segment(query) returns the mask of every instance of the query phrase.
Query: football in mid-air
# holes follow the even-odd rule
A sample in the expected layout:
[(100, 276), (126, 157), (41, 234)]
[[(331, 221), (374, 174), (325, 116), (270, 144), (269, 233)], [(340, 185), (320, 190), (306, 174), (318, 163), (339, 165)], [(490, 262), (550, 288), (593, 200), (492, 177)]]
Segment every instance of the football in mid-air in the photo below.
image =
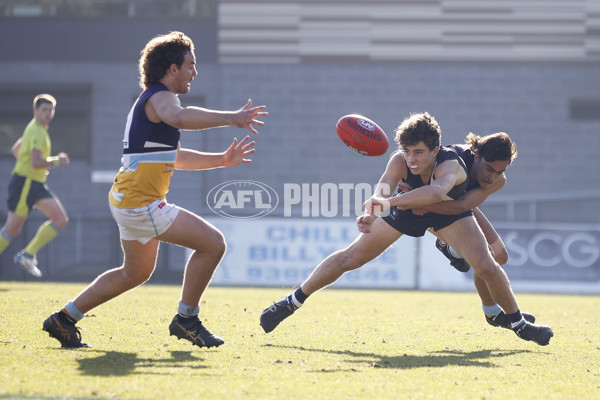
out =
[(388, 138), (383, 130), (373, 121), (361, 115), (355, 114), (351, 114), (343, 116), (339, 119), (336, 125), (336, 130), (339, 137), (346, 146), (357, 153), (367, 156), (379, 156), (385, 154), (389, 146)]

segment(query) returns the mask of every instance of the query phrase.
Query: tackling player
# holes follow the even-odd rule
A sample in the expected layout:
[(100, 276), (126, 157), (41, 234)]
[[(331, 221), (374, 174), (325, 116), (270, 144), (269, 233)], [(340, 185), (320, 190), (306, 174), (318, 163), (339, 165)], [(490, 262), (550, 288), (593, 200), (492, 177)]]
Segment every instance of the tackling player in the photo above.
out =
[[(518, 155), (516, 145), (507, 133), (501, 132), (480, 137), (470, 132), (467, 136), (465, 144), (447, 146), (454, 150), (464, 161), (467, 167), (468, 175), (468, 184), (465, 193), (455, 200), (436, 203), (412, 209), (413, 213), (421, 215), (428, 212), (445, 215), (462, 213), (468, 210), (472, 210), (475, 218), (484, 235), (496, 262), (501, 265), (505, 264), (508, 260), (508, 253), (503, 242), (487, 218), (478, 208), (491, 195), (504, 187), (507, 181), (505, 171)], [(482, 307), (487, 322), (491, 325), (510, 329), (510, 325), (507, 315), (496, 303), (490, 293), (486, 284), (478, 275), (474, 273), (474, 283), (482, 302)], [(451, 265), (461, 272), (466, 272), (471, 268), (466, 260), (451, 247), (438, 238), (435, 245), (450, 261)], [(528, 313), (523, 312), (523, 316), (530, 322), (535, 322), (535, 317)], [(399, 187), (404, 191), (411, 191), (411, 186), (400, 182)]]

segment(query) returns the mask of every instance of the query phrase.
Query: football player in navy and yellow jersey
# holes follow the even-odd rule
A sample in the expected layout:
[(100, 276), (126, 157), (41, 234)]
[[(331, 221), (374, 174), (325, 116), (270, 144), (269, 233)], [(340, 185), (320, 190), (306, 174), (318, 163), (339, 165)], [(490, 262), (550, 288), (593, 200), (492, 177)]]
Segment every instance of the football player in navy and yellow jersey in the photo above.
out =
[(247, 157), (254, 153), (253, 144), (247, 136), (239, 142), (235, 139), (223, 153), (206, 153), (179, 147), (180, 130), (199, 130), (227, 126), (249, 129), (254, 135), (258, 133), (253, 125), (265, 125), (258, 118), (267, 117), (266, 106), (252, 107), (251, 101), (237, 111), (219, 111), (196, 107), (182, 107), (178, 95), (188, 93), (191, 82), (197, 74), (193, 41), (181, 32), (173, 32), (153, 38), (146, 44), (139, 62), (140, 82), (143, 91), (132, 107), (127, 119), (123, 143), (122, 164), (108, 195), (111, 212), (119, 228), (124, 257), (124, 264), (101, 275), (60, 311), (53, 314), (44, 321), (43, 329), (59, 341), (63, 347), (84, 347), (79, 330), (75, 325), (88, 311), (147, 281), (154, 271), (160, 241), (176, 244), (194, 250), (185, 267), (181, 299), (176, 313), (169, 327), (170, 334), (187, 340), (201, 347), (211, 347), (223, 344), (223, 340), (206, 329), (198, 318), (200, 300), (225, 252), (225, 240), (221, 232), (197, 215), (167, 202), (166, 197), (173, 170), (201, 170), (224, 167), (230, 167), (252, 162)]
[(35, 236), (25, 248), (16, 254), (14, 260), (26, 271), (37, 277), (41, 277), (42, 273), (37, 266), (36, 253), (57, 235), (59, 231), (65, 227), (68, 221), (67, 215), (59, 199), (47, 188), (46, 181), (49, 168), (69, 165), (69, 156), (65, 153), (60, 153), (55, 156), (51, 156), (51, 141), (48, 132), (49, 125), (55, 114), (56, 101), (54, 97), (48, 94), (39, 94), (33, 100), (33, 118), (26, 127), (22, 136), (12, 148), (13, 154), (16, 158), (16, 163), (9, 182), (8, 199), (8, 218), (0, 234), (0, 254), (4, 251), (12, 239), (18, 235), (31, 210), (35, 208), (50, 218), (40, 226)]

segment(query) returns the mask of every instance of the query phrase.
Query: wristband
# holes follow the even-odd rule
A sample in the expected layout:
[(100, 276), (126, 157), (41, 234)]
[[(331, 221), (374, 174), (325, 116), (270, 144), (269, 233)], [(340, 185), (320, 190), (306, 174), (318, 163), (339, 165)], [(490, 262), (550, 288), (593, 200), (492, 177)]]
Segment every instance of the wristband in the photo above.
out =
[(51, 159), (52, 167), (58, 167), (60, 165), (60, 161), (58, 157), (54, 157), (56, 158)]

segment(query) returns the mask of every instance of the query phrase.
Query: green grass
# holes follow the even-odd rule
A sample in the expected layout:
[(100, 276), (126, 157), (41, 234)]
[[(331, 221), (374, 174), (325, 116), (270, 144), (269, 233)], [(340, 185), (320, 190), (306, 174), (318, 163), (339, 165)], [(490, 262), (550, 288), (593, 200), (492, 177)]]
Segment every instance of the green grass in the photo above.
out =
[(145, 285), (93, 310), (79, 325), (83, 330), (84, 341), (93, 345), (91, 349), (64, 350), (41, 329), (42, 321), (80, 291), (83, 285), (72, 284), (0, 282), (0, 398), (13, 399), (195, 399), (451, 399), (600, 399), (600, 337), (599, 298), (594, 296), (539, 295), (518, 294), (521, 308), (536, 314), (539, 322), (551, 325), (556, 333), (549, 346), (543, 347), (519, 339), (510, 331), (485, 324), (476, 293), (326, 290), (311, 297), (304, 307), (268, 336), (257, 324), (261, 310), (289, 289), (209, 288), (201, 305), (201, 316), (207, 327), (225, 339), (225, 345), (215, 349), (200, 349), (168, 335), (168, 325), (174, 313), (181, 289), (175, 286)]

